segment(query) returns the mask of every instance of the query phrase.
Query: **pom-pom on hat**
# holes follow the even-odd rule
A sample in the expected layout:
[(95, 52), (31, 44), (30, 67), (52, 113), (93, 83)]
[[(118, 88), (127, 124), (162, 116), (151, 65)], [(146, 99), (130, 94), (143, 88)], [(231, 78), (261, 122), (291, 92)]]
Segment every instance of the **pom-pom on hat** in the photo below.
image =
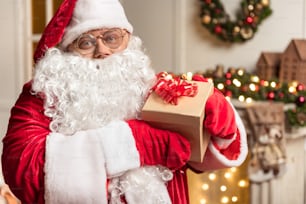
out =
[(49, 48), (59, 45), (63, 48), (65, 48), (72, 42), (81, 34), (90, 30), (104, 28), (111, 28), (116, 27), (120, 28), (125, 29), (131, 33), (133, 32), (133, 27), (129, 22), (126, 16), (123, 8), (119, 1), (120, 0), (64, 0), (57, 11), (54, 16), (46, 27), (42, 36), (35, 51), (34, 56), (34, 61), (37, 62), (41, 58), (42, 58), (46, 50)]

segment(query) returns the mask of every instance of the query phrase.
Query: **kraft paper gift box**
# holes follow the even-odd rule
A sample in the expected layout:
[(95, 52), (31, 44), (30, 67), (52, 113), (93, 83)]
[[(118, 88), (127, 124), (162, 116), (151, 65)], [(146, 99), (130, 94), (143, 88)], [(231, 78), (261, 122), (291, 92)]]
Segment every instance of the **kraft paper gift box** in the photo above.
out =
[(191, 152), (192, 150), (190, 161), (202, 162), (204, 155), (210, 139), (208, 132), (203, 128), (203, 124), (205, 109), (205, 105), (208, 98), (213, 92), (213, 83), (209, 82), (203, 82), (191, 81), (191, 83), (196, 83), (198, 87), (198, 92), (195, 96), (191, 97), (187, 96), (182, 96), (178, 98), (178, 104), (176, 105), (171, 104), (167, 103), (158, 95), (154, 92), (151, 93), (146, 102), (142, 110), (141, 116), (144, 121), (146, 121), (153, 126), (161, 129), (165, 129), (177, 132), (188, 139), (191, 145)]

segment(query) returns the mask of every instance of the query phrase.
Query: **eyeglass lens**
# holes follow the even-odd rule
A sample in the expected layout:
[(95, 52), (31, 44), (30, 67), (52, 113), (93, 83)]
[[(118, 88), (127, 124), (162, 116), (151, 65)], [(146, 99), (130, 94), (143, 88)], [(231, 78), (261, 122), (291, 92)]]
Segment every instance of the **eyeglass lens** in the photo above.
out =
[(100, 35), (96, 37), (90, 34), (84, 34), (79, 37), (76, 42), (76, 47), (81, 50), (80, 51), (88, 53), (94, 52), (95, 49), (97, 44), (97, 40), (100, 39), (101, 39), (105, 46), (106, 46), (111, 49), (115, 49), (119, 47), (122, 44), (124, 35), (126, 33), (123, 33), (121, 29), (111, 29), (113, 30), (109, 30)]

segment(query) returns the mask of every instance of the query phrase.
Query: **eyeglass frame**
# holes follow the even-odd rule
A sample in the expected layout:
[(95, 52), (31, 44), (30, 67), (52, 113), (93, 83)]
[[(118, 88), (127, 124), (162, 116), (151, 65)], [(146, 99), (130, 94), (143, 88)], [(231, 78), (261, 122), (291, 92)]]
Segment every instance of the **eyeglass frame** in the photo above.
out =
[[(124, 42), (123, 39), (126, 35), (130, 33), (127, 30), (119, 28), (111, 28), (113, 29), (109, 29), (104, 32), (103, 33), (96, 36), (93, 35), (88, 32), (82, 34), (72, 42), (73, 47), (81, 54), (89, 54), (94, 53), (97, 48), (97, 40), (100, 38), (103, 44), (103, 45), (112, 50), (115, 50), (119, 48), (123, 43)], [(121, 43), (117, 45), (119, 46), (113, 47), (109, 47), (103, 38), (104, 34), (107, 33), (111, 32), (112, 30), (116, 30), (120, 31), (121, 35), (120, 34), (119, 39), (121, 39)], [(84, 36), (88, 36), (92, 39), (94, 40), (93, 47), (92, 47), (93, 49), (91, 51), (89, 48), (87, 53), (86, 50), (79, 47), (79, 43), (78, 43)], [(101, 29), (102, 31), (106, 29)], [(95, 31), (94, 29), (93, 31)]]

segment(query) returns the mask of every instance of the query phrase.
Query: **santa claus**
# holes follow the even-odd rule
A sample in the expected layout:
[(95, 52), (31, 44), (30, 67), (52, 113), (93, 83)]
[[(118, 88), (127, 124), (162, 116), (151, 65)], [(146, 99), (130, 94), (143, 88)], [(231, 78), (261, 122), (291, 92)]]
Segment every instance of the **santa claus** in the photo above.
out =
[(202, 163), (190, 162), (190, 144), (184, 137), (174, 132), (153, 128), (138, 116), (149, 92), (156, 80), (155, 74), (150, 66), (149, 57), (143, 52), (141, 39), (133, 35), (133, 27), (128, 21), (119, 0), (64, 0), (57, 12), (46, 28), (35, 52), (35, 72), (32, 80), (24, 85), (23, 91), (12, 109), (7, 133), (3, 140), (2, 166), (5, 180), (22, 203), (74, 203), (124, 203), (135, 204), (164, 203), (189, 204), (186, 172), (187, 168), (200, 172), (207, 170), (241, 165), (247, 154), (246, 134), (241, 121), (233, 106), (216, 90), (208, 99), (205, 109), (204, 125), (211, 135), (211, 140)]

